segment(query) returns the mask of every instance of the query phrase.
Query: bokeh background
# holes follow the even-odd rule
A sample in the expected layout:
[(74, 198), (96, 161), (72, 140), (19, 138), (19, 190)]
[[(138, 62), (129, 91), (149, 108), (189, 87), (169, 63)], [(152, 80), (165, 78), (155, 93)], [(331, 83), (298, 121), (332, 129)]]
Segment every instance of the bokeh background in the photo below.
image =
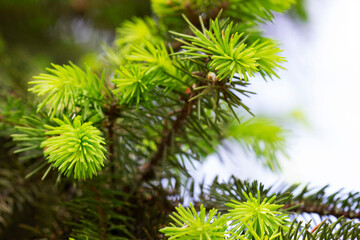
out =
[(227, 179), (232, 173), (250, 179), (258, 179), (268, 185), (280, 182), (301, 183), (308, 183), (313, 187), (329, 185), (328, 191), (332, 192), (343, 188), (348, 191), (360, 190), (360, 77), (359, 72), (360, 40), (360, 16), (358, 11), (360, 7), (360, 0), (312, 0), (305, 3), (306, 21), (300, 21), (287, 15), (277, 15), (275, 21), (263, 26), (264, 30), (268, 36), (278, 40), (284, 50), (283, 54), (287, 59), (286, 70), (280, 70), (280, 78), (273, 81), (265, 82), (260, 79), (252, 81), (251, 89), (258, 94), (247, 101), (255, 115), (272, 117), (289, 130), (289, 142), (288, 146), (289, 160), (284, 157), (281, 159), (283, 170), (280, 174), (274, 174), (266, 170), (244, 155), (242, 150), (231, 144), (233, 154), (229, 154), (225, 149), (222, 154), (226, 163), (221, 163), (215, 155), (210, 157), (207, 163), (202, 169), (202, 174), (213, 173), (205, 178), (209, 183), (215, 174), (220, 173), (220, 178)]

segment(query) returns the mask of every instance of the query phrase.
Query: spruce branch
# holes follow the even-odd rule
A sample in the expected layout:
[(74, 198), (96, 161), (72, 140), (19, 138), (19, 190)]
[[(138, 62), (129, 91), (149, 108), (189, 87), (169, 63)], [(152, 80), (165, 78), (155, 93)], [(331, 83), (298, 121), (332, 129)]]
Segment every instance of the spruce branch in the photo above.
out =
[(106, 222), (103, 211), (101, 201), (102, 201), (99, 196), (98, 190), (93, 186), (90, 187), (90, 188), (92, 192), (93, 192), (95, 196), (95, 200), (97, 201), (96, 209), (98, 217), (99, 217), (98, 221), (98, 225), (99, 233), (100, 240), (106, 240)]
[(319, 204), (313, 203), (309, 201), (304, 201), (304, 202), (297, 204), (288, 204), (284, 206), (284, 208), (288, 208), (295, 212), (300, 213), (310, 213), (308, 214), (314, 213), (320, 216), (333, 216), (337, 218), (343, 217), (349, 219), (360, 219), (360, 212), (358, 212), (354, 210), (346, 210), (343, 208), (337, 208), (337, 207), (327, 203)]
[(310, 189), (306, 186), (298, 193), (294, 193), (292, 199), (286, 203), (284, 208), (289, 208), (293, 212), (298, 214), (307, 213), (314, 213), (322, 217), (327, 216), (333, 216), (337, 218), (343, 217), (347, 219), (360, 219), (360, 215), (358, 209), (360, 205), (360, 193), (356, 192), (344, 193), (340, 190), (332, 194), (327, 194), (328, 185), (318, 190), (314, 190)]
[(126, 201), (128, 197), (122, 190), (118, 190), (111, 187), (109, 189), (109, 182), (113, 176), (100, 175), (102, 176), (97, 177), (97, 181), (82, 182), (81, 189), (78, 196), (71, 200), (64, 203), (65, 207), (73, 216), (69, 223), (72, 227), (72, 231), (71, 236), (75, 239), (135, 239), (130, 230), (133, 225), (133, 220), (130, 215), (130, 209), (131, 204)]
[[(120, 113), (117, 109), (117, 105), (115, 102), (111, 102), (110, 105), (109, 109), (107, 113), (108, 118), (107, 127), (106, 125), (107, 130), (109, 143), (107, 144), (108, 146), (108, 151), (109, 153), (108, 157), (110, 162), (110, 171), (115, 177), (116, 173), (116, 165), (115, 167), (117, 157), (116, 154), (115, 148), (117, 141), (115, 131), (116, 118), (120, 117)], [(115, 179), (111, 179), (113, 185), (115, 183)]]
[(287, 232), (282, 230), (281, 233), (282, 239), (287, 240), (301, 239), (308, 240), (312, 240), (325, 239), (323, 240), (332, 239), (359, 239), (360, 235), (360, 224), (352, 221), (348, 221), (341, 217), (336, 220), (337, 221), (332, 222), (325, 220), (313, 228), (311, 222), (311, 221), (305, 224), (301, 221), (299, 223), (296, 219), (291, 223)]
[(271, 197), (276, 196), (276, 202), (275, 203), (283, 205), (281, 210), (295, 215), (306, 213), (313, 213), (323, 217), (329, 216), (333, 216), (337, 218), (343, 217), (347, 219), (360, 219), (360, 215), (358, 209), (360, 205), (360, 193), (358, 192), (342, 193), (342, 191), (338, 191), (332, 194), (326, 194), (326, 190), (329, 186), (326, 186), (318, 190), (309, 189), (307, 186), (303, 187), (297, 184), (283, 186), (277, 189), (273, 187), (266, 188), (261, 184), (256, 181), (252, 182), (244, 181), (233, 177), (226, 183), (220, 183), (216, 178), (214, 181), (209, 190), (208, 195), (202, 196), (203, 201), (209, 207), (217, 206), (223, 208), (227, 202), (232, 200), (243, 201), (246, 199), (244, 192), (255, 194), (259, 190), (261, 198)]
[(240, 79), (247, 81), (249, 77), (253, 77), (255, 73), (259, 72), (264, 76), (266, 75), (271, 76), (275, 74), (275, 69), (280, 68), (279, 63), (284, 62), (284, 58), (277, 54), (282, 51), (271, 41), (262, 42), (256, 41), (248, 47), (244, 33), (234, 32), (233, 29), (234, 22), (227, 20), (220, 22), (218, 18), (211, 20), (209, 29), (206, 29), (201, 19), (201, 31), (188, 20), (185, 18), (189, 25), (193, 35), (189, 35), (175, 32), (170, 32), (180, 38), (176, 39), (183, 44), (183, 51), (176, 54), (186, 56), (183, 58), (209, 58), (208, 67), (211, 71), (216, 72), (220, 81), (226, 78), (231, 81), (236, 73), (238, 74)]
[(232, 240), (245, 239), (254, 239), (258, 240), (271, 239), (275, 239), (281, 235), (279, 229), (280, 227), (287, 232), (289, 221), (288, 215), (276, 210), (283, 206), (272, 203), (276, 198), (261, 200), (258, 192), (258, 198), (254, 198), (251, 194), (244, 193), (248, 200), (241, 202), (236, 201), (226, 204), (230, 207), (229, 211), (220, 213), (217, 209), (212, 209), (208, 211), (208, 215), (206, 215), (206, 208), (201, 204), (199, 214), (191, 203), (189, 208), (185, 208), (180, 205), (170, 218), (176, 223), (169, 226), (159, 230), (172, 239), (182, 240), (189, 239), (220, 239), (218, 240), (227, 239)]
[[(33, 159), (31, 158), (38, 159), (43, 156), (43, 152), (41, 146), (42, 142), (47, 139), (46, 133), (46, 129), (45, 125), (51, 125), (52, 123), (47, 116), (46, 113), (40, 113), (30, 116), (24, 116), (18, 120), (17, 126), (15, 126), (15, 133), (11, 135), (13, 141), (17, 143), (17, 149), (13, 152), (21, 154), (19, 158), (23, 161)], [(36, 168), (31, 170), (27, 177), (35, 173), (40, 169)], [(42, 159), (40, 166), (45, 166)]]
[[(282, 129), (275, 124), (256, 118), (233, 125), (234, 118), (243, 119), (236, 111), (235, 107), (241, 107), (251, 114), (250, 109), (241, 101), (244, 96), (248, 97), (252, 92), (247, 90), (249, 78), (258, 74), (265, 78), (278, 77), (276, 71), (284, 60), (276, 43), (263, 37), (258, 28), (258, 22), (273, 19), (273, 12), (284, 12), (294, 0), (152, 0), (152, 6), (157, 18), (133, 19), (122, 24), (118, 31), (114, 49), (107, 49), (107, 54), (113, 64), (99, 77), (88, 68), (83, 70), (74, 64), (51, 66), (46, 74), (35, 77), (30, 90), (43, 100), (38, 106), (37, 115), (30, 119), (31, 123), (17, 127), (18, 133), (12, 136), (18, 143), (18, 152), (24, 155), (31, 166), (28, 176), (32, 176), (46, 165), (50, 165), (48, 169), (56, 168), (65, 175), (83, 179), (99, 175), (91, 180), (72, 183), (73, 179), (63, 179), (58, 173), (57, 187), (64, 184), (65, 200), (72, 199), (67, 205), (72, 239), (158, 239), (162, 237), (158, 230), (166, 224), (168, 214), (177, 206), (172, 218), (175, 222), (161, 231), (172, 239), (254, 239), (258, 240), (281, 239), (299, 239), (300, 235), (310, 240), (326, 234), (326, 240), (331, 239), (335, 228), (325, 220), (315, 231), (296, 222), (288, 223), (288, 216), (303, 211), (316, 211), (312, 207), (325, 211), (321, 206), (332, 214), (332, 208), (357, 216), (358, 211), (342, 202), (348, 200), (360, 206), (358, 197), (346, 199), (324, 198), (320, 195), (312, 196), (306, 189), (303, 195), (296, 193), (297, 187), (292, 185), (285, 191), (272, 191), (256, 183), (245, 183), (237, 179), (227, 184), (213, 184), (208, 192), (202, 190), (202, 203), (198, 202), (189, 208), (179, 205), (188, 197), (195, 199), (195, 187), (187, 167), (187, 162), (200, 161), (216, 151), (216, 147), (231, 136), (262, 160), (273, 170), (278, 168), (277, 154), (283, 150), (285, 139)], [(341, 237), (346, 238), (348, 234), (356, 235), (355, 225), (341, 223)], [(0, 111), (0, 120), (7, 118), (6, 111)], [(103, 168), (107, 156), (110, 163), (108, 168)], [(178, 37), (178, 45), (173, 45), (174, 35)], [(188, 25), (181, 19), (181, 15), (186, 16)], [(219, 206), (218, 210), (209, 210), (213, 206)], [(19, 161), (18, 165), (22, 167), (24, 163)], [(70, 120), (65, 117), (77, 116)], [(47, 111), (48, 115), (38, 112)], [(101, 169), (104, 174), (98, 174)]]
[[(177, 132), (181, 130), (183, 123), (185, 122), (192, 112), (195, 101), (188, 101), (193, 97), (195, 93), (193, 90), (190, 90), (188, 99), (184, 99), (185, 103), (181, 109), (179, 110), (175, 120), (171, 125), (170, 129), (165, 130), (160, 141), (157, 145), (157, 149), (150, 159), (148, 163), (143, 166), (141, 170), (141, 175), (140, 180), (146, 181), (155, 178), (155, 169), (159, 164), (165, 149), (170, 146), (172, 136), (177, 134)], [(165, 125), (164, 128), (165, 129)]]

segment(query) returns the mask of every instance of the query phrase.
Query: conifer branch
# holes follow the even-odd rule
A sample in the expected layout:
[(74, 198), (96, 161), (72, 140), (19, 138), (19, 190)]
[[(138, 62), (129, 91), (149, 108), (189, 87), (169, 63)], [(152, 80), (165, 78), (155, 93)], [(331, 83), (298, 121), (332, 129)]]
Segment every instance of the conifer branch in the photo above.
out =
[[(229, 1), (224, 1), (217, 4), (219, 5), (210, 10), (207, 16), (199, 17), (201, 14), (197, 13), (192, 7), (190, 3), (186, 3), (185, 5), (186, 15), (191, 23), (198, 28), (201, 29), (202, 26), (201, 21), (203, 22), (204, 26), (208, 27), (210, 20), (215, 20), (218, 15), (223, 11), (227, 9), (229, 5)], [(178, 41), (174, 41), (170, 43), (171, 48), (176, 52), (179, 51), (184, 44)], [(194, 34), (190, 33), (188, 34), (192, 35)]]
[(295, 203), (287, 204), (282, 208), (286, 209), (290, 208), (292, 212), (295, 212), (299, 214), (306, 213), (310, 214), (314, 213), (320, 216), (329, 216), (329, 215), (333, 216), (337, 218), (344, 217), (348, 219), (360, 219), (360, 213), (350, 209), (348, 210), (343, 209), (345, 208), (340, 208), (335, 205), (327, 203), (314, 203), (310, 201), (303, 201), (302, 203), (298, 204)]
[[(117, 110), (117, 106), (115, 102), (111, 102), (109, 109), (107, 113), (108, 119), (107, 127), (108, 137), (109, 142), (108, 145), (109, 156), (110, 166), (110, 172), (114, 175), (115, 175), (116, 168), (115, 170), (116, 153), (115, 149), (116, 137), (114, 128), (115, 126), (116, 120), (120, 114)], [(111, 181), (114, 186), (115, 181), (113, 178)]]
[[(235, 178), (224, 184), (215, 181), (208, 191), (203, 191), (204, 185), (200, 185), (201, 191), (198, 202), (189, 208), (179, 206), (171, 217), (175, 221), (161, 231), (164, 235), (157, 231), (166, 225), (168, 213), (177, 205), (194, 198), (198, 188), (187, 170), (187, 162), (198, 161), (215, 152), (218, 145), (231, 138), (237, 140), (245, 150), (253, 153), (272, 170), (278, 169), (277, 154), (283, 153), (286, 141), (283, 129), (276, 124), (257, 118), (246, 120), (245, 116), (239, 115), (235, 108), (239, 107), (252, 114), (242, 100), (252, 94), (247, 88), (255, 74), (260, 74), (265, 80), (274, 77), (284, 61), (276, 42), (263, 36), (257, 24), (273, 19), (273, 13), (286, 11), (295, 0), (151, 0), (155, 17), (125, 21), (119, 29), (114, 48), (105, 50), (111, 65), (97, 65), (95, 72), (88, 67), (83, 69), (72, 63), (62, 66), (54, 64), (43, 73), (33, 78), (31, 90), (42, 100), (37, 107), (38, 111), (19, 108), (19, 104), (10, 100), (0, 104), (0, 130), (12, 131), (12, 126), (6, 126), (6, 121), (18, 124), (12, 137), (17, 143), (16, 153), (22, 154), (14, 162), (23, 172), (14, 174), (0, 170), (0, 190), (5, 193), (6, 206), (14, 212), (23, 210), (14, 208), (11, 204), (22, 205), (33, 202), (42, 189), (39, 184), (27, 187), (18, 176), (37, 177), (36, 173), (45, 168), (50, 180), (57, 180), (57, 187), (51, 186), (51, 197), (59, 198), (54, 203), (72, 198), (61, 211), (72, 228), (60, 226), (64, 230), (58, 236), (48, 237), (40, 231), (55, 232), (35, 222), (36, 238), (97, 239), (163, 239), (167, 237), (174, 240), (203, 239), (254, 239), (258, 240), (287, 239), (347, 239), (349, 235), (359, 236), (359, 225), (339, 222), (345, 218), (360, 218), (358, 210), (360, 203), (359, 193), (339, 196), (339, 192), (327, 197), (323, 189), (314, 193), (305, 187), (303, 191), (296, 186), (290, 186), (285, 190), (271, 191), (260, 184), (243, 182)], [(315, 229), (297, 222), (289, 223), (289, 216), (304, 212), (337, 216), (338, 222), (324, 221)], [(336, 224), (342, 224), (340, 233), (334, 231)], [(0, 231), (3, 217), (0, 203)], [(57, 168), (60, 174), (55, 175), (51, 168)], [(28, 112), (31, 116), (17, 120)], [(76, 179), (82, 179), (75, 184), (70, 184)], [(110, 165), (104, 168), (106, 158)], [(235, 118), (245, 120), (235, 123)], [(61, 174), (71, 178), (61, 178)], [(59, 207), (51, 207), (49, 212)], [(15, 179), (21, 180), (20, 186)], [(102, 70), (102, 76), (96, 75)], [(214, 205), (218, 210), (210, 209)]]
[(93, 193), (95, 194), (95, 198), (97, 202), (96, 209), (99, 219), (98, 218), (99, 232), (100, 230), (99, 234), (100, 240), (106, 240), (106, 232), (104, 232), (104, 229), (106, 229), (104, 215), (101, 205), (101, 199), (100, 199), (97, 191), (95, 187), (93, 186), (90, 187), (90, 188)]
[[(155, 178), (155, 169), (159, 164), (163, 154), (164, 150), (171, 144), (171, 140), (172, 136), (178, 133), (181, 128), (183, 124), (190, 115), (192, 111), (195, 101), (189, 101), (195, 94), (194, 90), (191, 90), (188, 98), (184, 100), (186, 102), (180, 110), (175, 120), (169, 129), (165, 130), (161, 139), (157, 146), (157, 151), (153, 154), (148, 163), (143, 166), (141, 175), (140, 180), (145, 181)], [(163, 128), (166, 129), (166, 126)]]

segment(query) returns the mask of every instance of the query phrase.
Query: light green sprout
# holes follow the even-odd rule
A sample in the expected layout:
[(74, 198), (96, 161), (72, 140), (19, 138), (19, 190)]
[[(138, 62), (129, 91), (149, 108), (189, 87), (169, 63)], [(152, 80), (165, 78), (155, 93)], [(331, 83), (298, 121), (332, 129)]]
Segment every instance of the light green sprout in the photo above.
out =
[(44, 96), (44, 99), (38, 106), (37, 112), (46, 106), (48, 107), (48, 115), (52, 117), (56, 116), (60, 116), (66, 112), (64, 111), (75, 112), (77, 107), (81, 105), (84, 109), (88, 109), (91, 106), (100, 112), (99, 102), (101, 102), (103, 97), (102, 90), (104, 83), (104, 78), (99, 79), (96, 74), (92, 72), (90, 68), (86, 68), (86, 72), (76, 65), (70, 62), (70, 64), (61, 66), (56, 64), (52, 64), (52, 68), (47, 68), (48, 73), (43, 73), (38, 76), (33, 76), (34, 80), (28, 83), (34, 86), (28, 90), (40, 96)]
[(89, 122), (81, 123), (81, 116), (77, 116), (71, 124), (70, 120), (64, 117), (64, 121), (55, 118), (54, 120), (59, 126), (57, 127), (45, 126), (51, 130), (45, 134), (52, 136), (40, 144), (44, 149), (44, 153), (49, 163), (52, 163), (54, 167), (58, 168), (60, 172), (69, 177), (74, 171), (74, 179), (80, 179), (92, 178), (93, 175), (97, 175), (97, 172), (104, 166), (105, 154), (107, 152), (103, 145), (105, 144), (104, 140), (101, 136), (101, 132)]
[(185, 45), (182, 47), (185, 51), (178, 53), (191, 58), (210, 58), (208, 65), (211, 71), (215, 71), (220, 81), (228, 77), (231, 81), (235, 74), (238, 74), (240, 79), (247, 81), (249, 77), (254, 77), (259, 71), (262, 76), (269, 76), (276, 75), (275, 70), (280, 67), (279, 63), (284, 62), (284, 58), (277, 54), (282, 51), (276, 47), (275, 43), (270, 40), (263, 42), (256, 41), (249, 46), (246, 43), (246, 37), (244, 33), (234, 32), (233, 29), (234, 23), (226, 21), (220, 23), (218, 19), (211, 20), (209, 29), (206, 29), (201, 19), (202, 31), (197, 28), (187, 19), (186, 19), (194, 35), (190, 35), (174, 32), (171, 33), (179, 37), (177, 40)]
[(175, 239), (180, 240), (221, 240), (225, 238), (226, 228), (226, 224), (227, 220), (218, 213), (217, 209), (213, 209), (206, 213), (206, 209), (201, 204), (199, 213), (197, 212), (192, 204), (190, 204), (190, 208), (185, 208), (180, 205), (176, 208), (177, 212), (172, 214), (174, 215), (169, 217), (177, 224), (173, 224), (169, 227), (164, 228), (159, 231), (164, 232), (166, 236), (170, 237), (169, 240)]
[(288, 215), (278, 210), (284, 205), (275, 204), (271, 203), (275, 200), (275, 196), (270, 199), (264, 198), (266, 199), (261, 200), (259, 191), (256, 199), (250, 192), (248, 196), (244, 191), (244, 195), (248, 201), (245, 202), (241, 202), (234, 200), (226, 205), (231, 208), (228, 213), (229, 219), (233, 221), (232, 225), (233, 227), (233, 232), (238, 233), (245, 232), (246, 238), (252, 239), (253, 237), (263, 239), (267, 236), (268, 237), (276, 235), (278, 230), (280, 226), (287, 228), (286, 223), (287, 225)]
[(269, 200), (266, 198), (261, 201), (260, 197), (259, 191), (257, 199), (251, 195), (244, 194), (247, 199), (246, 203), (233, 200), (226, 205), (231, 208), (228, 212), (221, 214), (215, 209), (211, 209), (208, 213), (203, 205), (199, 206), (201, 211), (197, 212), (191, 203), (189, 208), (185, 208), (180, 205), (170, 218), (176, 223), (168, 227), (159, 230), (172, 240), (221, 240), (227, 239), (230, 240), (243, 240), (250, 239), (263, 240), (278, 239), (281, 233), (279, 230), (282, 228), (286, 231), (288, 230), (288, 215), (278, 210), (284, 205), (272, 204), (274, 197)]

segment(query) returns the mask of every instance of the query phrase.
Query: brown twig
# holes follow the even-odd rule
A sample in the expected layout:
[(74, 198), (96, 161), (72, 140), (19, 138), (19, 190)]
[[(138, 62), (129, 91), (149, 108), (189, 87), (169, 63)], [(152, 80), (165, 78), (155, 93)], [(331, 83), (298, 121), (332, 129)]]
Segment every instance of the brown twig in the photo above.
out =
[[(177, 117), (172, 123), (170, 128), (167, 128), (167, 120), (165, 120), (163, 135), (160, 141), (157, 146), (157, 150), (150, 159), (148, 163), (143, 166), (141, 170), (140, 180), (145, 181), (155, 178), (155, 169), (159, 164), (164, 152), (166, 148), (170, 146), (172, 136), (176, 135), (180, 130), (182, 126), (189, 116), (191, 115), (195, 101), (188, 101), (192, 98), (199, 92), (194, 90), (197, 86), (195, 84), (190, 88), (186, 90), (187, 97), (188, 98), (184, 99), (185, 103), (182, 108), (178, 110), (170, 113), (171, 115), (177, 113)], [(201, 83), (199, 86), (203, 85), (205, 83)], [(204, 75), (206, 74), (201, 74)]]
[(180, 109), (175, 121), (174, 121), (169, 129), (165, 130), (162, 138), (157, 147), (157, 150), (153, 156), (151, 157), (149, 162), (142, 167), (142, 173), (141, 180), (145, 181), (151, 179), (155, 176), (155, 169), (157, 165), (159, 165), (160, 160), (162, 157), (164, 151), (171, 143), (171, 137), (176, 134), (180, 130), (182, 125), (186, 120), (191, 113), (194, 105), (194, 101), (190, 101), (192, 102), (188, 102)]
[(311, 233), (311, 234), (315, 232), (317, 228), (318, 229), (326, 220), (327, 222), (327, 218), (321, 222), (312, 229), (310, 233)]
[[(116, 157), (115, 144), (116, 140), (115, 133), (114, 127), (115, 128), (116, 119), (118, 118), (120, 113), (119, 112), (117, 108), (117, 106), (115, 102), (111, 102), (109, 109), (107, 112), (108, 120), (106, 128), (107, 128), (109, 142), (108, 147), (109, 152), (110, 170), (110, 171), (113, 177), (114, 176), (116, 171), (115, 167)], [(115, 183), (115, 181), (114, 177), (111, 181), (112, 185), (116, 184)]]
[(338, 208), (329, 204), (313, 204), (310, 202), (303, 202), (303, 203), (297, 206), (296, 205), (298, 204), (290, 203), (292, 204), (287, 204), (283, 207), (284, 209), (291, 208), (292, 213), (293, 212), (308, 213), (315, 213), (321, 216), (327, 216), (331, 215), (337, 218), (342, 217), (348, 218), (351, 219), (360, 219), (360, 212), (350, 211), (346, 211), (342, 208)]

